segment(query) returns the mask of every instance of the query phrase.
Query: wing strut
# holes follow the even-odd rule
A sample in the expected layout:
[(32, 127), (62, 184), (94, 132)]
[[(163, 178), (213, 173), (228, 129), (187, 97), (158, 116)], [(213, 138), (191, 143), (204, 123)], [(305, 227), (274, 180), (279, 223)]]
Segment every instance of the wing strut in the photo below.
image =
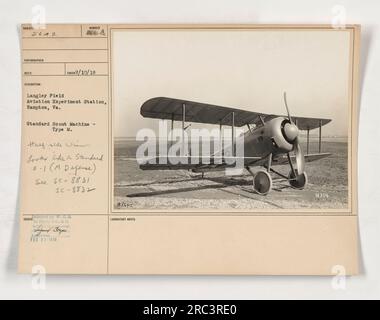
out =
[(321, 138), (322, 126), (322, 122), (320, 119), (319, 124), (319, 153), (321, 153)]
[(224, 153), (223, 150), (223, 137), (222, 133), (223, 133), (222, 123), (220, 120), (220, 123), (219, 128), (220, 126), (219, 133), (219, 147), (218, 154), (219, 152), (222, 158)]
[(185, 156), (185, 129), (186, 111), (186, 105), (184, 102), (182, 105), (182, 149), (181, 156)]
[(171, 134), (170, 141), (170, 146), (167, 151), (167, 155), (169, 156), (169, 149), (172, 147), (173, 143), (173, 139), (174, 123), (174, 114), (172, 114), (171, 119), (171, 129), (170, 136)]
[(232, 142), (231, 140), (232, 146), (232, 156), (236, 156), (236, 152), (235, 137), (235, 111), (233, 111), (227, 114), (221, 119), (220, 120), (219, 125), (220, 123), (220, 133), (222, 129), (222, 123), (225, 118), (231, 115), (231, 119), (232, 135)]
[(236, 156), (236, 152), (235, 137), (235, 112), (232, 112), (232, 146), (233, 150), (232, 150), (234, 158)]
[(307, 129), (307, 150), (306, 154), (309, 154), (309, 133), (310, 129)]

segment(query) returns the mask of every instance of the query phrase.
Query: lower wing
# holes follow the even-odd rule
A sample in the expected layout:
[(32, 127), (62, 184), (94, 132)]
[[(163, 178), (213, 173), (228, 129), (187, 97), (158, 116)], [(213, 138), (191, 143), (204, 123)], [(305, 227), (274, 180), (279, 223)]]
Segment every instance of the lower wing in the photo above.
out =
[(260, 157), (212, 157), (204, 158), (197, 156), (198, 157), (185, 156), (181, 156), (169, 157), (166, 156), (162, 157), (157, 157), (146, 160), (143, 164), (140, 164), (140, 169), (145, 170), (175, 170), (182, 169), (186, 170), (203, 171), (208, 171), (221, 169), (228, 168), (235, 168), (236, 164), (240, 162), (243, 166), (256, 165), (256, 162), (260, 161), (264, 158)]
[[(201, 172), (221, 170), (227, 168), (235, 168), (238, 161), (241, 161), (241, 165), (245, 166), (263, 166), (268, 162), (267, 157), (216, 157), (208, 158), (184, 156), (169, 157), (166, 156), (162, 157), (158, 157), (152, 158), (140, 165), (140, 169), (145, 170), (191, 170)], [(322, 159), (331, 155), (331, 153), (319, 153), (315, 154), (311, 154), (305, 155), (305, 162), (311, 162)], [(272, 165), (281, 165), (288, 164), (288, 159), (285, 154), (277, 156), (272, 159)], [(295, 157), (293, 154), (290, 159), (295, 162)]]

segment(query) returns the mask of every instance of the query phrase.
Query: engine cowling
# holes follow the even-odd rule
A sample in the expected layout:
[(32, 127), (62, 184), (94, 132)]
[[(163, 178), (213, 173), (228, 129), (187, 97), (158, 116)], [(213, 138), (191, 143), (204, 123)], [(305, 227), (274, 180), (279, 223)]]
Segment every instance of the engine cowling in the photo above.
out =
[(263, 125), (253, 130), (247, 131), (244, 136), (244, 153), (246, 157), (255, 156), (264, 157), (270, 153), (276, 154), (279, 153), (286, 153), (293, 150), (299, 134), (299, 130), (295, 124), (290, 122), (287, 118), (281, 117), (277, 117), (267, 122)]
[(275, 148), (280, 152), (288, 152), (292, 151), (294, 147), (294, 143), (295, 143), (299, 134), (299, 130), (297, 126), (293, 123), (292, 123), (287, 119), (283, 117), (277, 117), (267, 122), (264, 126), (264, 135), (271, 138)]

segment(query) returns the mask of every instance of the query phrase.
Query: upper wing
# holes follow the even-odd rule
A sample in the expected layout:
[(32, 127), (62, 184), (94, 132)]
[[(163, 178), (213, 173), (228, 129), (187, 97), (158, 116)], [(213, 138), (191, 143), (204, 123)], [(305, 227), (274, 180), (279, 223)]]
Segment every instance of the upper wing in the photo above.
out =
[[(213, 124), (232, 125), (232, 121), (231, 114), (234, 113), (234, 126), (239, 127), (249, 124), (259, 123), (261, 120), (259, 119), (260, 115), (264, 121), (268, 121), (272, 119), (281, 116), (279, 115), (267, 114), (226, 107), (203, 103), (164, 97), (157, 97), (147, 100), (141, 107), (140, 113), (143, 117), (152, 118), (165, 119), (179, 121), (183, 121), (183, 105), (186, 105), (185, 118), (185, 122), (195, 122), (209, 124)], [(331, 119), (297, 117), (292, 117), (300, 130), (311, 130), (324, 125), (330, 122)]]
[(209, 104), (163, 97), (157, 97), (146, 101), (142, 106), (140, 112), (143, 117), (152, 118), (166, 119), (178, 121), (182, 121), (183, 114), (182, 116), (183, 105), (185, 104), (186, 108), (185, 115), (185, 122), (195, 122), (209, 124), (213, 124), (232, 125), (231, 115), (234, 111), (234, 125), (240, 127), (250, 123), (254, 123), (255, 121), (260, 115), (267, 116), (267, 114), (253, 112), (232, 108), (213, 105)]

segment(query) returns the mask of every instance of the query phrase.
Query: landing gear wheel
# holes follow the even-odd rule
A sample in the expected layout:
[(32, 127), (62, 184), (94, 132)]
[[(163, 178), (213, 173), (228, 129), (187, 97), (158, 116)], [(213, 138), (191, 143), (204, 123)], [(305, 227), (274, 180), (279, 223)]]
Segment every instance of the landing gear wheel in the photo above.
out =
[(289, 183), (292, 188), (303, 190), (306, 185), (308, 180), (305, 172), (299, 175), (297, 174), (297, 170), (295, 170), (296, 176), (296, 178), (292, 171), (290, 171), (289, 176)]
[(267, 171), (259, 171), (254, 175), (253, 180), (253, 187), (254, 191), (261, 195), (265, 195), (269, 193), (272, 187), (272, 179), (270, 175)]

